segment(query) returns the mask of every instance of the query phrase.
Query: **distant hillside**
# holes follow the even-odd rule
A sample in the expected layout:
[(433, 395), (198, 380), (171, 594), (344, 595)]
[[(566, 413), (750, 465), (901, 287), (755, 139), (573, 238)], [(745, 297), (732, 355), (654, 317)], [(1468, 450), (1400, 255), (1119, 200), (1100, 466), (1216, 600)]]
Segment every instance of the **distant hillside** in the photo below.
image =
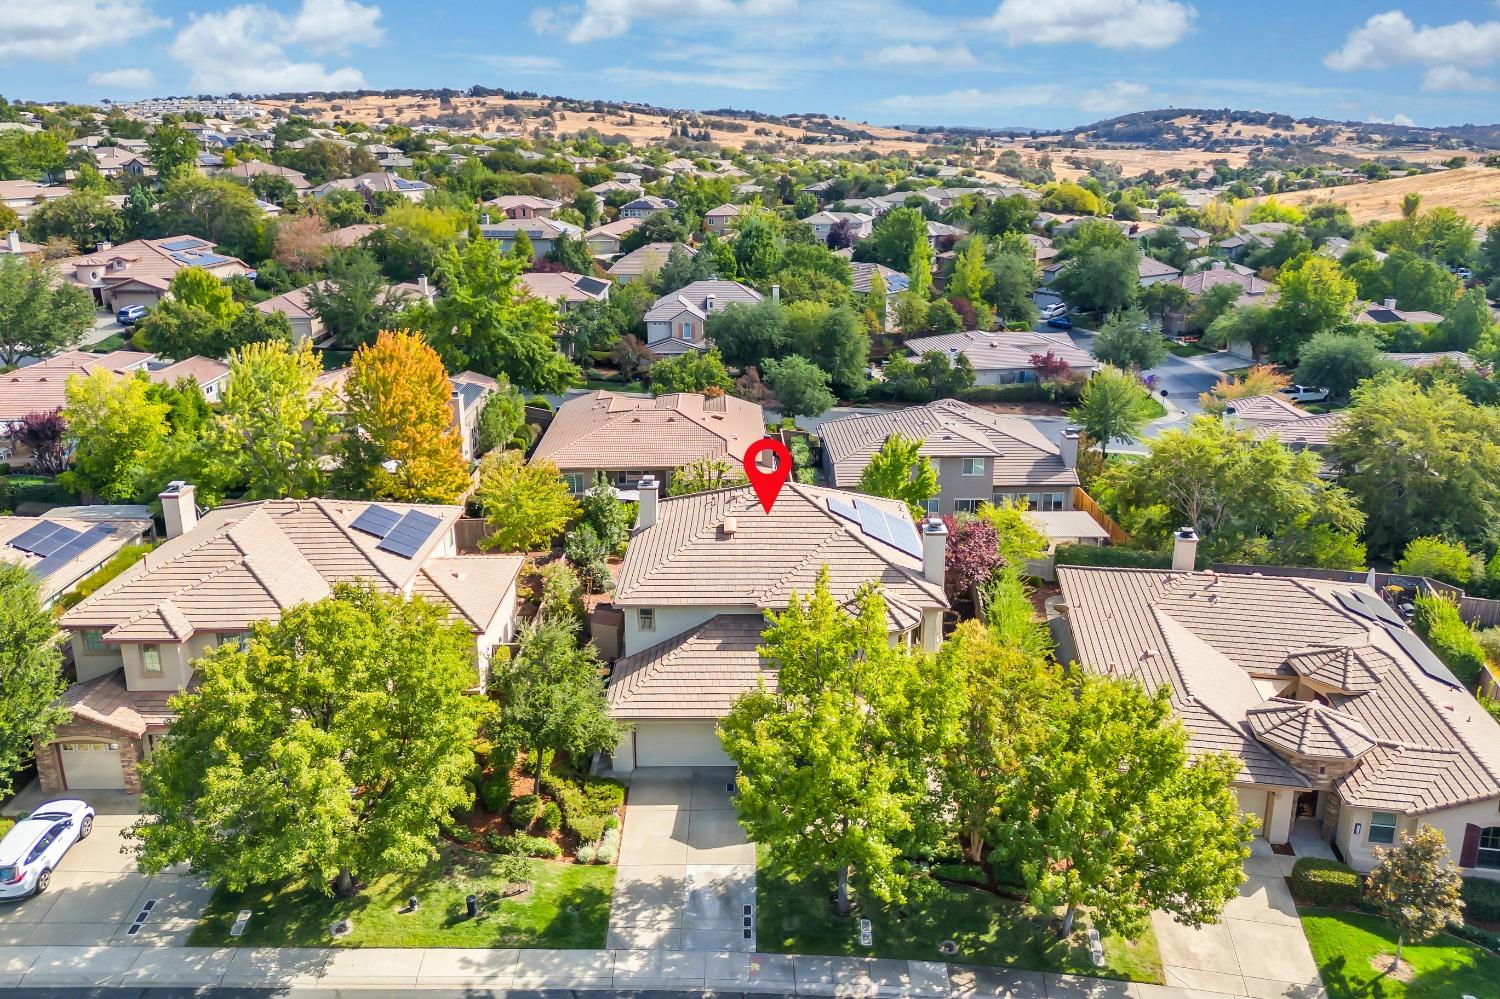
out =
[(1299, 143), (1385, 147), (1434, 146), (1444, 148), (1500, 148), (1500, 125), (1475, 125), (1428, 127), (1297, 117), (1269, 112), (1180, 108), (1133, 112), (1056, 133), (1096, 142), (1126, 143), (1166, 149), (1290, 145)]
[(1347, 207), (1356, 223), (1390, 220), (1401, 217), (1403, 198), (1413, 192), (1421, 194), (1423, 210), (1441, 206), (1450, 207), (1476, 224), (1486, 225), (1500, 220), (1500, 170), (1486, 167), (1470, 166), (1464, 168), (1390, 179), (1370, 183), (1277, 194), (1276, 201), (1304, 206), (1315, 202), (1332, 201)]

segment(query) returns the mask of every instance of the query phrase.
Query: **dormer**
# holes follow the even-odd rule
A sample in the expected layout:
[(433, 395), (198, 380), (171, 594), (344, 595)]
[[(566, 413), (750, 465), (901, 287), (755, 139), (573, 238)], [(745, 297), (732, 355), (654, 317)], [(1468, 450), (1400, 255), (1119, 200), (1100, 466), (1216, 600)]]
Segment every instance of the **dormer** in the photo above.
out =
[(1310, 646), (1289, 651), (1285, 662), (1297, 675), (1302, 686), (1316, 694), (1332, 694), (1355, 695), (1372, 690), (1382, 682), (1375, 665), (1385, 657), (1378, 649), (1370, 646)]

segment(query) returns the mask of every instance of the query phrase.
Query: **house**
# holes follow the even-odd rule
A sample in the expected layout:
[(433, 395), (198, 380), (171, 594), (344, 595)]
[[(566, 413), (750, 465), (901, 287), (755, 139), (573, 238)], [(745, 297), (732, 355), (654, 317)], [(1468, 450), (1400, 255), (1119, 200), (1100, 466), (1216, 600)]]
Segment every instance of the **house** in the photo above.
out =
[(1159, 283), (1173, 281), (1182, 276), (1182, 272), (1168, 264), (1143, 254), (1138, 259), (1139, 287), (1145, 287)]
[(597, 257), (610, 257), (619, 253), (622, 239), (643, 223), (640, 219), (629, 218), (618, 220), (598, 226), (586, 232), (584, 237), (592, 254)]
[(520, 276), (520, 281), (533, 297), (557, 303), (561, 312), (567, 312), (586, 302), (595, 301), (608, 301), (610, 282), (600, 278), (568, 272), (528, 272)]
[(1055, 556), (1058, 545), (1081, 545), (1093, 547), (1107, 547), (1111, 541), (1110, 533), (1088, 512), (1081, 510), (1068, 510), (1046, 511), (1027, 509), (1023, 516), (1046, 538), (1047, 544), (1042, 557), (1027, 561), (1025, 574), (1055, 581)]
[(479, 419), (485, 404), (491, 395), (498, 390), (499, 384), (495, 378), (471, 371), (464, 371), (450, 377), (451, 390), (450, 405), (453, 417), (452, 427), (459, 439), (464, 460), (473, 461), (481, 456)]
[(1233, 427), (1247, 429), (1273, 425), (1301, 419), (1309, 414), (1280, 395), (1266, 394), (1230, 400), (1224, 412), (1224, 420)]
[(909, 288), (909, 279), (907, 275), (878, 263), (864, 262), (851, 262), (853, 277), (851, 289), (855, 294), (868, 296), (871, 292), (875, 275), (879, 274), (886, 287), (884, 307), (884, 323), (886, 331), (893, 331), (896, 326), (896, 313), (900, 295)]
[(45, 517), (0, 516), (0, 560), (23, 566), (36, 584), (41, 602), (49, 607), (113, 557), (120, 549), (141, 541), (152, 529), (151, 518), (110, 517), (98, 520), (73, 518), (49, 512)]
[(484, 203), (487, 208), (494, 209), (509, 219), (521, 219), (550, 218), (553, 212), (562, 207), (562, 203), (552, 199), (531, 195), (505, 195), (491, 200)]
[(698, 250), (685, 244), (678, 243), (658, 242), (643, 245), (618, 258), (608, 269), (607, 273), (612, 280), (623, 285), (638, 279), (650, 280), (665, 264), (674, 246), (694, 256)]
[(1099, 365), (1089, 352), (1077, 347), (1066, 334), (1057, 333), (996, 331), (967, 331), (956, 333), (907, 339), (905, 347), (916, 358), (931, 351), (939, 351), (954, 359), (961, 355), (967, 357), (976, 372), (976, 384), (994, 385), (1022, 383), (1036, 380), (1032, 357), (1050, 353), (1067, 362), (1072, 372), (1090, 377)]
[(1059, 255), (1060, 251), (1055, 248), (1051, 239), (1040, 235), (1028, 233), (1022, 236), (1032, 248), (1035, 260), (1039, 266), (1047, 264)]
[(4, 239), (0, 239), (0, 256), (12, 255), (29, 257), (40, 259), (44, 254), (46, 249), (43, 245), (29, 242), (22, 240), (19, 230), (12, 230), (4, 234)]
[(189, 379), (197, 383), (207, 402), (217, 404), (229, 379), (230, 365), (216, 359), (194, 355), (175, 362), (162, 361), (155, 358), (148, 360), (145, 369), (150, 380), (155, 384), (174, 385), (182, 379)]
[(765, 436), (765, 419), (760, 405), (726, 395), (712, 397), (683, 393), (667, 394), (654, 399), (622, 396), (604, 390), (568, 399), (560, 407), (532, 454), (531, 462), (550, 461), (560, 469), (575, 495), (591, 488), (597, 474), (602, 472), (617, 489), (629, 490), (648, 473), (666, 488), (675, 469), (700, 459), (722, 460), (738, 468), (749, 445)]
[(1293, 830), (1331, 842), (1345, 861), (1361, 872), (1373, 867), (1375, 847), (1388, 846), (1423, 822), (1441, 830), (1464, 873), (1500, 878), (1500, 727), (1370, 585), (1285, 574), (1239, 574), (1192, 570), (1198, 538), (1188, 529), (1178, 532), (1171, 570), (1058, 567), (1064, 611), (1058, 657), (1103, 674), (1135, 677), (1151, 690), (1167, 689), (1174, 712), (1188, 731), (1190, 753), (1224, 752), (1239, 764), (1235, 782), (1242, 811), (1256, 818), (1257, 833), (1274, 844), (1288, 843)]
[(928, 240), (934, 251), (939, 252), (949, 249), (961, 238), (965, 235), (965, 230), (950, 224), (929, 220), (926, 225)]
[(72, 193), (66, 186), (41, 184), (28, 180), (0, 180), (0, 205), (13, 210), (23, 221), (40, 203), (65, 197)]
[(1419, 310), (1401, 310), (1397, 308), (1397, 299), (1388, 297), (1381, 305), (1370, 305), (1355, 315), (1355, 322), (1371, 324), (1389, 324), (1398, 323), (1421, 324), (1435, 324), (1443, 321), (1444, 316), (1432, 312)]
[(712, 345), (706, 338), (706, 321), (712, 313), (734, 303), (757, 303), (764, 299), (756, 290), (737, 282), (713, 279), (694, 282), (657, 300), (644, 316), (647, 335), (646, 346), (659, 355), (681, 354), (691, 349), (706, 350)]
[(122, 144), (114, 146), (100, 146), (90, 150), (98, 170), (105, 178), (116, 179), (142, 178), (151, 172), (151, 167), (144, 155)]
[(265, 314), (280, 313), (285, 315), (291, 326), (294, 342), (299, 344), (306, 340), (317, 343), (323, 339), (324, 329), (322, 321), (310, 304), (309, 295), (314, 286), (309, 284), (279, 295), (256, 304), (255, 308)]
[(587, 189), (601, 199), (612, 193), (623, 193), (633, 195), (642, 195), (644, 190), (638, 182), (629, 182), (617, 180), (612, 180), (593, 185)]
[(669, 211), (677, 207), (676, 202), (651, 195), (645, 195), (622, 206), (619, 211), (619, 217), (624, 218), (637, 218), (642, 220), (658, 212)]
[(331, 180), (310, 189), (312, 197), (320, 199), (335, 190), (347, 190), (360, 194), (369, 204), (373, 205), (377, 194), (398, 194), (410, 201), (420, 204), (432, 189), (431, 185), (423, 181), (407, 179), (393, 173), (377, 171), (363, 174), (356, 177)]
[(305, 175), (298, 171), (289, 168), (258, 160), (248, 160), (219, 171), (219, 175), (240, 180), (247, 183), (255, 177), (264, 176), (276, 176), (287, 180), (300, 196), (313, 188)]
[(1080, 485), (1077, 471), (1078, 433), (1066, 433), (1060, 445), (1054, 444), (1025, 418), (995, 413), (949, 398), (892, 412), (849, 416), (825, 422), (820, 428), (823, 467), (828, 481), (837, 488), (858, 490), (861, 477), (874, 455), (893, 434), (922, 442), (918, 453), (930, 461), (938, 475), (938, 493), (926, 504), (929, 516), (975, 512), (981, 504), (1024, 499), (1032, 510), (1047, 512), (1072, 510), (1074, 489)]
[(545, 217), (536, 217), (525, 219), (515, 219), (507, 218), (493, 223), (488, 214), (481, 216), (479, 229), (484, 238), (499, 242), (502, 250), (508, 252), (514, 247), (518, 232), (524, 232), (531, 244), (535, 258), (544, 256), (552, 251), (554, 242), (565, 235), (581, 240), (583, 233), (582, 229), (568, 222)]
[(757, 655), (766, 611), (784, 611), (792, 593), (810, 594), (822, 567), (829, 566), (832, 597), (842, 604), (853, 601), (862, 585), (877, 583), (885, 596), (890, 640), (935, 649), (941, 640), (942, 616), (948, 605), (943, 588), (947, 531), (939, 520), (915, 526), (904, 503), (788, 481), (768, 514), (748, 486), (660, 499), (658, 482), (647, 478), (639, 484), (639, 514), (612, 601), (624, 616), (622, 657), (613, 666), (607, 694), (611, 715), (633, 725), (611, 757), (616, 773), (661, 766), (733, 766), (717, 739), (716, 726), (739, 694), (776, 683), (776, 672)]
[[(1238, 285), (1241, 290), (1235, 304), (1239, 306), (1259, 305), (1266, 306), (1274, 304), (1278, 297), (1276, 286), (1241, 268), (1216, 260), (1204, 269), (1170, 279), (1175, 284), (1185, 289), (1194, 301), (1211, 288), (1226, 284)], [(1190, 312), (1186, 310), (1169, 310), (1163, 318), (1163, 333), (1178, 334), (1188, 328)]]
[(102, 243), (95, 253), (58, 260), (55, 265), (64, 279), (90, 290), (96, 304), (112, 312), (131, 305), (155, 306), (166, 296), (172, 278), (179, 270), (189, 267), (202, 268), (222, 280), (251, 273), (250, 267), (237, 258), (217, 253), (212, 242), (194, 236), (181, 235), (164, 238), (136, 240), (116, 246)]
[(1180, 225), (1172, 227), (1191, 251), (1208, 249), (1212, 240), (1212, 233), (1189, 226)]
[(873, 217), (862, 212), (844, 211), (830, 211), (824, 210), (800, 220), (811, 227), (816, 237), (822, 242), (826, 243), (831, 232), (840, 222), (845, 223), (852, 237), (856, 242), (869, 236), (873, 230)]
[(708, 231), (721, 236), (730, 230), (733, 223), (742, 213), (742, 208), (738, 205), (725, 203), (705, 213), (704, 218)]
[(1466, 371), (1477, 369), (1479, 365), (1469, 354), (1459, 350), (1428, 352), (1381, 352), (1379, 356), (1383, 360), (1410, 369), (1419, 369), (1451, 364)]
[[(1321, 458), (1328, 448), (1334, 435), (1338, 432), (1347, 418), (1347, 410), (1321, 414), (1306, 414), (1281, 421), (1259, 423), (1251, 428), (1254, 435), (1260, 438), (1274, 437), (1284, 446), (1295, 452), (1310, 451)], [(1324, 479), (1336, 478), (1336, 470), (1323, 461), (1320, 474)]]
[(284, 608), (328, 597), (335, 583), (364, 580), (382, 592), (418, 595), (438, 603), (474, 635), (476, 662), (475, 687), (483, 690), (493, 650), (514, 637), (519, 556), (459, 555), (453, 532), (462, 507), (372, 503), (341, 500), (276, 500), (222, 505), (198, 517), (192, 484), (173, 482), (161, 496), (168, 541), (59, 618), (71, 644), (78, 680), (61, 699), (70, 716), (36, 752), (41, 785), (46, 792), (113, 788), (139, 793), (138, 762), (149, 757), (174, 720), (167, 699), (194, 682), (194, 660), (218, 644), (242, 641), (254, 622), (276, 620)]

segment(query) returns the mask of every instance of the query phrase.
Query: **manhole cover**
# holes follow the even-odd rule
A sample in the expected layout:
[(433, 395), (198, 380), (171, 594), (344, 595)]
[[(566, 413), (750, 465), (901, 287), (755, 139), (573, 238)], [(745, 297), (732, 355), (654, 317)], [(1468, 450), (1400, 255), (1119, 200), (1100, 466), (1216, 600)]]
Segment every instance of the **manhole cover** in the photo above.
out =
[(955, 955), (958, 951), (958, 946), (956, 942), (950, 939), (940, 941), (938, 948), (940, 953), (946, 956), (950, 956)]
[(330, 927), (329, 931), (331, 936), (335, 938), (339, 938), (347, 936), (353, 932), (354, 927), (351, 920), (346, 918), (334, 922)]

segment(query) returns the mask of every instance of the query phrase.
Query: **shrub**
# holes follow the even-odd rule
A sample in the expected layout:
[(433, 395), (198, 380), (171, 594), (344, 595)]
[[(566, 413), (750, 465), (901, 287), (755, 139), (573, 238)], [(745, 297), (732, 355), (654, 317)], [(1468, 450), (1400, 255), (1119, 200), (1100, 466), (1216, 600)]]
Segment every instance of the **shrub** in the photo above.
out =
[(493, 813), (503, 813), (510, 801), (511, 791), (509, 774), (505, 772), (498, 772), (482, 784), (481, 791), (482, 801), (486, 810)]
[(1484, 648), (1475, 634), (1462, 620), (1455, 602), (1441, 595), (1423, 595), (1416, 598), (1415, 628), (1435, 654), (1454, 674), (1465, 687), (1472, 691), (1485, 667), (1486, 657)]
[(1436, 536), (1414, 538), (1406, 547), (1402, 557), (1394, 566), (1395, 572), (1406, 575), (1424, 576), (1464, 587), (1477, 576), (1482, 576), (1484, 567), (1462, 542), (1450, 542)]
[(1163, 569), (1170, 568), (1171, 558), (1169, 554), (1124, 547), (1103, 547), (1075, 544), (1059, 544), (1055, 552), (1055, 565), (1067, 565), (1121, 567)]
[(475, 831), (466, 825), (458, 824), (453, 827), (449, 832), (449, 837), (454, 841), (463, 844), (470, 844), (476, 839), (476, 835)]
[(511, 826), (519, 831), (529, 828), (536, 818), (541, 810), (541, 801), (536, 795), (526, 795), (515, 799), (511, 806), (510, 815)]
[(490, 833), (489, 844), (492, 850), (502, 855), (532, 857), (548, 859), (557, 859), (561, 854), (561, 848), (550, 840), (518, 833), (506, 836)]
[(508, 775), (517, 760), (515, 750), (509, 747), (495, 746), (488, 751), (486, 761), (489, 768), (496, 775), (504, 774)]
[(609, 829), (604, 834), (598, 846), (595, 863), (604, 864), (609, 864), (614, 862), (619, 849), (620, 841), (619, 829)]
[(1485, 878), (1471, 877), (1463, 879), (1461, 896), (1465, 906), (1465, 915), (1467, 919), (1492, 924), (1500, 924), (1500, 881)]
[(593, 844), (583, 844), (578, 849), (575, 856), (578, 863), (583, 864), (592, 864), (596, 862), (598, 850), (597, 846)]
[(1299, 901), (1315, 905), (1342, 906), (1357, 906), (1362, 898), (1361, 880), (1358, 874), (1346, 865), (1335, 861), (1310, 857), (1305, 857), (1298, 860), (1294, 866), (1291, 878), (1293, 894)]
[(599, 778), (581, 778), (578, 783), (553, 775), (547, 775), (543, 781), (543, 788), (555, 798), (560, 806), (563, 826), (577, 835), (580, 841), (590, 843), (598, 841), (606, 830), (608, 821), (624, 801), (624, 787), (616, 782)]
[(542, 808), (537, 818), (537, 825), (544, 832), (554, 832), (562, 826), (562, 813), (556, 802), (547, 802)]
[(472, 781), (464, 780), (463, 787), (465, 798), (465, 804), (455, 807), (452, 811), (453, 816), (461, 818), (468, 816), (474, 809), (476, 797), (476, 787)]

